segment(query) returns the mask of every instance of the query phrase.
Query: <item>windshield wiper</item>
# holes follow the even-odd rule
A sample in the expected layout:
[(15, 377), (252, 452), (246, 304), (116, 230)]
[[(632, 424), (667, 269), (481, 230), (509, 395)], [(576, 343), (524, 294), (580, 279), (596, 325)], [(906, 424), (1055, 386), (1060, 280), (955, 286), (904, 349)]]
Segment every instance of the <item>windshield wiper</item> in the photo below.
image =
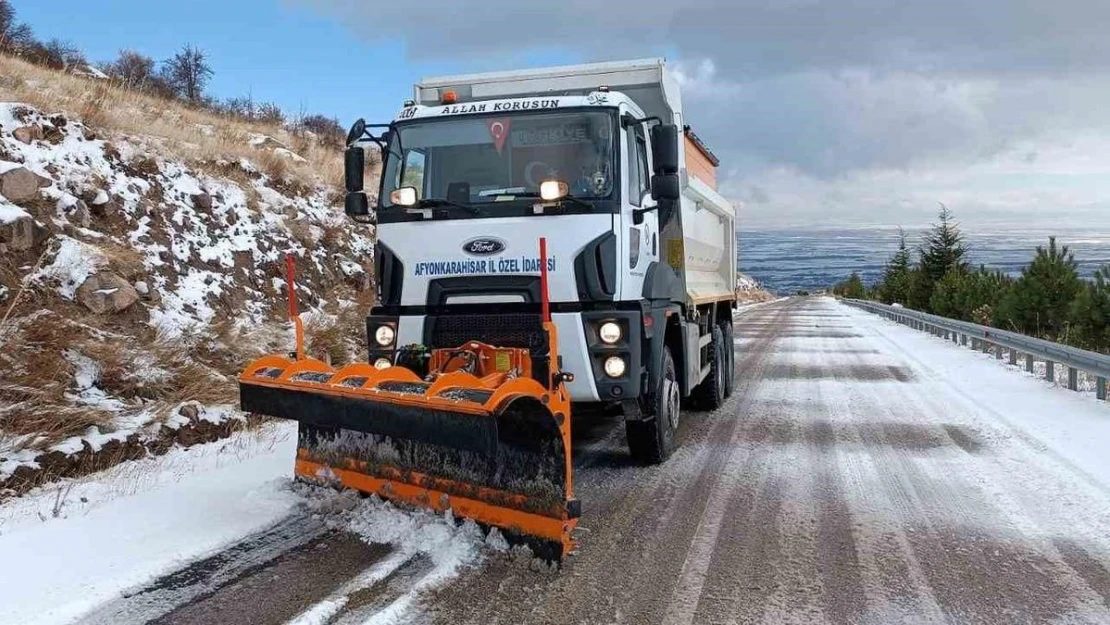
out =
[(481, 209), (471, 205), (440, 198), (426, 198), (418, 201), (414, 208), (432, 208), (447, 207), (460, 208), (466, 210), (475, 215), (481, 215)]
[[(591, 210), (595, 209), (594, 204), (570, 194), (568, 194), (560, 198), (547, 203), (555, 204), (567, 201)], [(540, 194), (537, 192), (523, 192), (511, 194), (514, 199), (521, 198), (530, 198), (542, 199)]]

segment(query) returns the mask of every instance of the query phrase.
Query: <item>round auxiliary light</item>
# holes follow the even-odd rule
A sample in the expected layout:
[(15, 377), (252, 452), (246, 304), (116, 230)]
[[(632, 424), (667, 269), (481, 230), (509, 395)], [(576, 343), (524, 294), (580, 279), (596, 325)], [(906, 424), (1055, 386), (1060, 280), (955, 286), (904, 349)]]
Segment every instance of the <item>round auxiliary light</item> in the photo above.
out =
[(620, 378), (625, 374), (627, 366), (624, 358), (617, 356), (611, 356), (604, 363), (604, 368), (606, 375), (612, 378)]
[(569, 186), (566, 182), (558, 180), (546, 180), (541, 182), (540, 189), (541, 199), (545, 201), (554, 201), (566, 197), (569, 193)]
[(375, 333), (375, 341), (382, 347), (387, 347), (393, 344), (395, 337), (395, 331), (391, 326), (383, 325), (378, 327)]
[(406, 207), (417, 205), (417, 192), (415, 187), (408, 186), (393, 190), (390, 194), (390, 202), (394, 205)]
[(381, 370), (386, 369), (392, 366), (391, 361), (387, 358), (382, 357), (376, 360), (374, 364), (375, 369)]
[(617, 343), (622, 337), (622, 331), (620, 325), (615, 322), (609, 321), (602, 324), (601, 325), (598, 330), (599, 338), (603, 343), (611, 345)]

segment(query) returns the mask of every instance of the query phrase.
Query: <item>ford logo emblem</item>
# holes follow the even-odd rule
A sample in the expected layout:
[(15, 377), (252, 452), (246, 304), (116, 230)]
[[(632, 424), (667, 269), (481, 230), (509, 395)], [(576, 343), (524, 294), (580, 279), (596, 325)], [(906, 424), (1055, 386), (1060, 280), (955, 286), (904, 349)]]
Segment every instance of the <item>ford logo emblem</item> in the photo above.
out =
[(506, 242), (500, 239), (491, 237), (483, 237), (469, 240), (464, 243), (462, 248), (465, 253), (476, 256), (486, 256), (500, 253), (506, 249)]

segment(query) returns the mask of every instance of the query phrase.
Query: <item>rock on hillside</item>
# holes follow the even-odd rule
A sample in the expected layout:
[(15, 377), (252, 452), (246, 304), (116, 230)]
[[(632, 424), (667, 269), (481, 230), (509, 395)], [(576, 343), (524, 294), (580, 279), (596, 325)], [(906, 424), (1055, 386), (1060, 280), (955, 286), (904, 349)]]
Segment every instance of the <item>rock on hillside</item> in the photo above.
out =
[[(284, 256), (291, 253), (297, 262), (297, 293), (315, 328), (328, 330), (337, 323), (360, 325), (345, 316), (369, 302), (372, 232), (345, 220), (336, 189), (322, 182), (311, 185), (260, 164), (276, 157), (272, 148), (260, 145), (258, 162), (245, 158), (181, 161), (164, 155), (173, 151), (156, 137), (104, 136), (75, 119), (19, 104), (0, 104), (0, 321), (0, 342), (21, 348), (0, 350), (0, 486), (18, 467), (34, 465), (38, 456), (62, 449), (85, 449), (105, 436), (159, 439), (158, 429), (184, 426), (180, 406), (197, 399), (207, 404), (235, 401), (233, 375), (261, 350), (286, 344)], [(353, 344), (328, 332), (314, 346), (330, 359), (354, 358)]]
[(767, 301), (774, 299), (775, 295), (765, 290), (759, 282), (743, 273), (738, 273), (736, 290), (737, 298), (740, 303), (753, 303)]

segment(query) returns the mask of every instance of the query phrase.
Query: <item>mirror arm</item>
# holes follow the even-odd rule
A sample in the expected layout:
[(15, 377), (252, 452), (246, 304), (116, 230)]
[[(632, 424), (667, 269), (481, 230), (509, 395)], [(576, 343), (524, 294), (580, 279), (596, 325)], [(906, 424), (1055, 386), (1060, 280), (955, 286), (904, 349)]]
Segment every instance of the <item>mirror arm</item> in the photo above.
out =
[(659, 203), (654, 206), (641, 208), (633, 208), (633, 222), (635, 225), (639, 225), (643, 223), (643, 218), (647, 213), (659, 210)]

